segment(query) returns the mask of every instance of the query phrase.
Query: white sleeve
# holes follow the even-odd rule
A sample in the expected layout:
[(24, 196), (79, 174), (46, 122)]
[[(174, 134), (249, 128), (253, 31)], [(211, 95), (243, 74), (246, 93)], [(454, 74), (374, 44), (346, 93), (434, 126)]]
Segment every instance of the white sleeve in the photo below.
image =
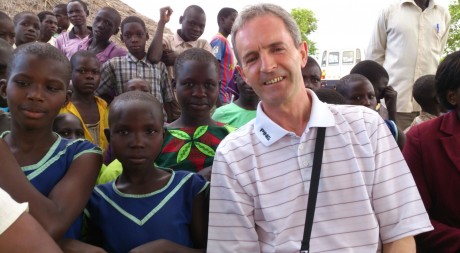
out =
[(372, 33), (367, 49), (365, 53), (365, 59), (375, 61), (382, 65), (385, 60), (385, 54), (387, 43), (386, 19), (385, 11), (382, 11), (377, 21)]
[(259, 242), (257, 233), (255, 229), (254, 212), (254, 205), (252, 197), (247, 194), (232, 171), (224, 154), (229, 151), (222, 151), (219, 145), (215, 156), (212, 171), (211, 181), (208, 240), (207, 248), (208, 252), (260, 252)]
[(372, 195), (372, 202), (377, 219), (379, 223), (381, 239), (384, 244), (392, 242), (409, 236), (413, 236), (433, 229), (412, 175), (396, 143), (385, 122), (379, 117), (373, 123), (377, 128), (373, 127), (370, 138), (374, 148), (375, 156), (375, 163), (376, 167), (374, 177)]
[(28, 210), (28, 203), (18, 203), (11, 198), (9, 194), (0, 188), (0, 235), (10, 227), (19, 217), (21, 215)]

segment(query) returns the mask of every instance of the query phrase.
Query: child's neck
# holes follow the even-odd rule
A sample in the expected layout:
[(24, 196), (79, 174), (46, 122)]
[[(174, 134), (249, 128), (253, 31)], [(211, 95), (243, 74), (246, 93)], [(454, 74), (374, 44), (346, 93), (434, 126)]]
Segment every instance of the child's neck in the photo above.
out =
[(435, 116), (440, 116), (441, 114), (441, 112), (439, 106), (435, 107), (432, 107), (422, 108), (422, 112), (425, 112)]
[(228, 38), (229, 34), (228, 33), (224, 33), (226, 32), (222, 30), (224, 29), (219, 28), (219, 33), (225, 37), (226, 38)]
[(167, 185), (167, 184), (170, 179), (172, 174), (167, 171), (163, 170), (162, 170), (155, 167), (151, 168), (138, 168), (140, 169), (132, 168), (124, 168), (123, 172), (116, 181), (116, 185), (117, 189), (124, 193), (129, 194), (147, 194), (153, 192), (162, 188)]
[(80, 103), (91, 104), (95, 104), (96, 102), (94, 96), (94, 94), (86, 94), (78, 92), (74, 92), (71, 97), (71, 101), (74, 103)]
[(168, 127), (175, 128), (195, 127), (197, 127), (207, 125), (212, 126), (216, 126), (216, 122), (209, 116), (209, 117), (198, 118), (189, 117), (185, 115), (182, 113), (180, 117), (175, 121), (168, 125)]
[(137, 60), (141, 60), (146, 56), (146, 52), (145, 51), (141, 53), (134, 53), (130, 52)]
[(88, 47), (88, 51), (91, 51), (95, 53), (96, 54), (101, 52), (105, 50), (110, 43), (110, 41), (108, 40), (103, 40), (96, 38), (98, 37), (93, 37), (89, 46)]
[(242, 96), (240, 96), (234, 103), (240, 107), (247, 110), (256, 110), (259, 102), (259, 100), (251, 98), (247, 98)]
[(32, 165), (37, 163), (44, 157), (56, 140), (57, 140), (58, 136), (51, 131), (51, 126), (38, 129), (23, 129), (13, 123), (10, 134), (6, 135), (4, 139), (6, 141), (14, 155), (20, 166)]
[(177, 32), (180, 37), (181, 37), (184, 42), (188, 42), (191, 40), (186, 40), (183, 35), (182, 29), (178, 29)]

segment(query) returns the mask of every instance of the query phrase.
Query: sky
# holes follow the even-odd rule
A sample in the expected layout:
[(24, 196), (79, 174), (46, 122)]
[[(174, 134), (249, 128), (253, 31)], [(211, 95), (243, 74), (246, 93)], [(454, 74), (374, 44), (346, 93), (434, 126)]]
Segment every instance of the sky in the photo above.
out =
[[(359, 48), (365, 49), (378, 16), (382, 8), (392, 1), (399, 1), (397, 0), (287, 0), (279, 1), (267, 0), (262, 2), (278, 4), (282, 3), (282, 7), (289, 11), (294, 8), (306, 8), (313, 11), (318, 21), (317, 25), (318, 27), (315, 33), (311, 34), (310, 39), (316, 42), (317, 48), (321, 51), (325, 49), (336, 49)], [(262, 1), (251, 0), (214, 1), (194, 0), (163, 0), (159, 6), (158, 1), (146, 0), (122, 0), (140, 13), (158, 22), (159, 16), (159, 9), (164, 6), (169, 6), (174, 10), (170, 21), (166, 26), (173, 32), (180, 28), (179, 19), (186, 7), (192, 4), (200, 5), (204, 10), (207, 17), (207, 21), (205, 31), (201, 38), (209, 40), (218, 32), (217, 18), (217, 14), (222, 7), (231, 7), (239, 11), (248, 5), (260, 3)], [(451, 0), (437, 0), (437, 2), (447, 8), (448, 4)], [(150, 30), (150, 34), (155, 33)]]

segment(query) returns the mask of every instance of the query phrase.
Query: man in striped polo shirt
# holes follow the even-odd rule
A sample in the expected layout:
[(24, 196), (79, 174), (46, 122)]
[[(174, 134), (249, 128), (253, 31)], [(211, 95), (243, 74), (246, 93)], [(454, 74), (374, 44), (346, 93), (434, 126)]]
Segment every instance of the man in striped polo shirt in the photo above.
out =
[(326, 127), (326, 134), (318, 193), (310, 243), (311, 252), (415, 252), (414, 235), (433, 230), (411, 174), (389, 130), (377, 113), (364, 107), (344, 105), (328, 105), (320, 102), (314, 93), (305, 89), (300, 68), (306, 64), (308, 53), (306, 42), (301, 42), (299, 29), (290, 14), (277, 5), (261, 4), (249, 7), (238, 15), (232, 30), (232, 38), (236, 56), (242, 66), (237, 67), (245, 81), (254, 89), (261, 99), (255, 119), (226, 137), (218, 147), (212, 169), (208, 243), (208, 252), (299, 252), (303, 236), (317, 127)]

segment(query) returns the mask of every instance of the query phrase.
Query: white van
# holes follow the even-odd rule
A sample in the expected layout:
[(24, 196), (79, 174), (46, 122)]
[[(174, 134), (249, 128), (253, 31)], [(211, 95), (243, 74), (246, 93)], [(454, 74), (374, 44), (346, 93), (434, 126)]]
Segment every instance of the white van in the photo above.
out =
[(322, 75), (322, 79), (326, 81), (327, 85), (329, 81), (338, 80), (344, 76), (350, 73), (351, 69), (360, 61), (364, 60), (363, 50), (358, 48), (354, 49), (349, 49), (325, 50), (322, 52), (321, 63)]

